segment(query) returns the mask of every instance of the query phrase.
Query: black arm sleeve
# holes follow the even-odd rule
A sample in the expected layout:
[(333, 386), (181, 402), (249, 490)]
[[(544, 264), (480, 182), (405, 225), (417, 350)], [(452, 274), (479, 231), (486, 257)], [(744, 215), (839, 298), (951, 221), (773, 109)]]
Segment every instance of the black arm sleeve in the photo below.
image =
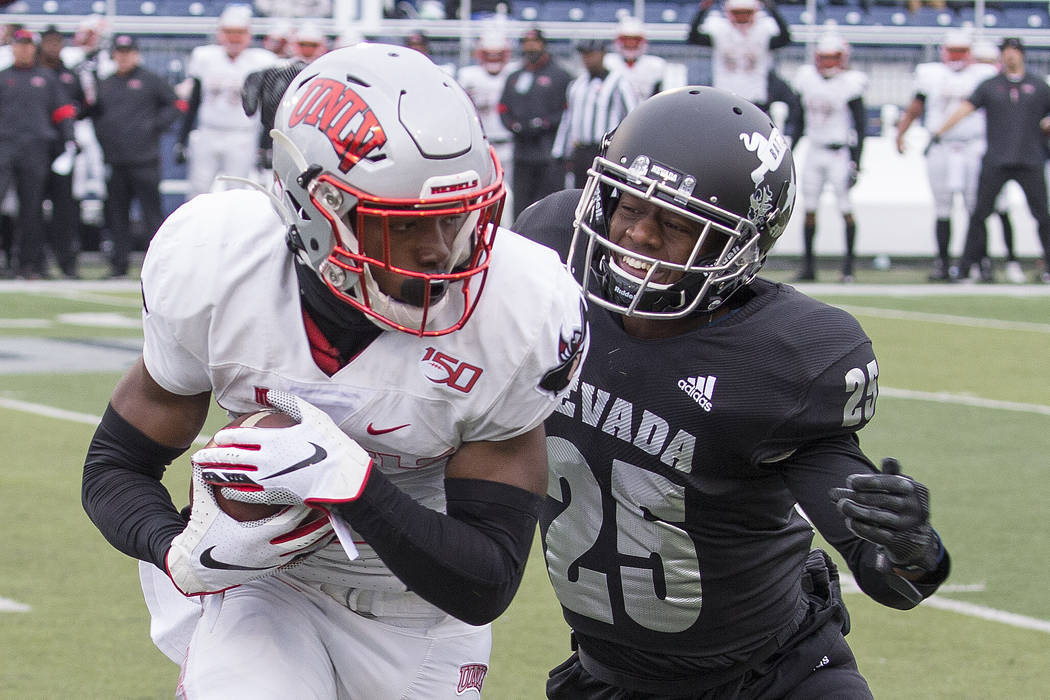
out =
[(712, 46), (712, 39), (711, 35), (705, 32), (701, 32), (699, 28), (708, 14), (710, 7), (698, 10), (690, 25), (686, 43), (703, 46)]
[(866, 111), (862, 98), (858, 97), (850, 101), (847, 105), (853, 120), (856, 134), (856, 144), (850, 147), (850, 156), (852, 161), (859, 166), (862, 153), (865, 134)]
[(479, 625), (491, 622), (506, 609), (518, 588), (534, 535), (538, 514), (544, 500), (536, 494), (504, 483), (469, 479), (446, 479), (447, 515), (423, 506), (398, 489), (382, 474), (374, 469), (362, 494), (356, 501), (338, 506), (338, 511), (379, 555), (383, 561), (412, 591), (449, 614), (470, 624)]
[(783, 16), (771, 1), (765, 5), (766, 10), (776, 23), (780, 33), (770, 39), (769, 49), (774, 50), (786, 46), (792, 42), (790, 27)]
[(192, 91), (188, 103), (188, 107), (183, 119), (182, 125), (180, 131), (178, 142), (184, 146), (188, 143), (189, 134), (193, 130), (202, 98), (201, 93), (201, 83), (199, 79), (194, 78)]
[(185, 522), (176, 509), (167, 490), (160, 481), (166, 466), (185, 450), (167, 447), (152, 440), (122, 418), (110, 405), (106, 410), (89, 447), (84, 466), (82, 486), (82, 503), (87, 514), (110, 543), (120, 551), (133, 557), (151, 562), (165, 571), (165, 558), (171, 542), (185, 528)]
[[(792, 456), (777, 464), (786, 483), (810, 520), (823, 536), (844, 558), (862, 591), (880, 604), (899, 609), (910, 609), (915, 605), (894, 589), (890, 581), (896, 574), (879, 572), (876, 568), (877, 545), (856, 536), (846, 527), (844, 518), (828, 494), (829, 488), (844, 485), (849, 474), (875, 471), (874, 467), (861, 451), (855, 435), (845, 435), (802, 445)], [(942, 554), (936, 570), (926, 574), (921, 581), (912, 582), (923, 598), (930, 597), (947, 577), (950, 569), (950, 558), (942, 543)]]

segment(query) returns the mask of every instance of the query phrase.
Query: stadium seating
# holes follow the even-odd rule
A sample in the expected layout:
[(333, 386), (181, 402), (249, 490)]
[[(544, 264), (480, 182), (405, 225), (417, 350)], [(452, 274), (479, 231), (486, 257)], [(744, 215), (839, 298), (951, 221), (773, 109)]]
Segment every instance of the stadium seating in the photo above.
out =
[[(995, 8), (985, 7), (983, 22), (983, 26), (987, 28), (997, 28), (1005, 25), (1002, 11)], [(959, 21), (965, 23), (976, 24), (975, 17), (975, 11), (973, 7), (962, 7), (957, 11)]]
[(568, 0), (550, 0), (540, 6), (538, 19), (541, 21), (582, 21), (586, 19), (588, 15), (588, 6), (584, 1)]
[(594, 0), (586, 5), (588, 9), (586, 19), (593, 22), (606, 22), (617, 23), (622, 15), (631, 15), (633, 11), (633, 3), (626, 0)]
[(538, 20), (541, 3), (534, 0), (520, 1), (522, 0), (516, 0), (513, 4), (513, 14), (514, 18), (522, 21), (531, 22)]
[(1009, 27), (1039, 29), (1037, 28), (1050, 28), (1050, 17), (1046, 6), (1030, 6), (1028, 7), (1005, 7), (1002, 12), (1003, 22), (1002, 26)]
[[(788, 24), (792, 25), (809, 23), (809, 13), (805, 4), (779, 4), (777, 8)], [(695, 13), (695, 8), (694, 10), (685, 21), (689, 21)]]
[(864, 11), (860, 8), (847, 5), (834, 5), (828, 4), (821, 8), (818, 14), (819, 18), (822, 23), (830, 20), (840, 25), (848, 26), (865, 24), (866, 18)]
[(907, 26), (949, 27), (957, 24), (955, 13), (949, 9), (940, 9), (928, 6), (922, 6), (914, 12), (907, 14)]
[(690, 22), (695, 11), (695, 7), (673, 2), (646, 2), (644, 20), (647, 23), (685, 23)]
[(871, 5), (866, 14), (866, 24), (880, 26), (905, 26), (908, 21), (908, 13), (899, 7), (883, 5)]

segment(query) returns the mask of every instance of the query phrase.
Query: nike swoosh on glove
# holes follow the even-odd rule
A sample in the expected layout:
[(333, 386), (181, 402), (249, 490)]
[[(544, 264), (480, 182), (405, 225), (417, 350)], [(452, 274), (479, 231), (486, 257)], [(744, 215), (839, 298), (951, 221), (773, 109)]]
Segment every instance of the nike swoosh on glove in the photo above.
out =
[(190, 520), (183, 532), (173, 540), (166, 557), (168, 574), (178, 589), (186, 596), (216, 593), (272, 574), (281, 569), (295, 566), (301, 559), (332, 541), (335, 534), (327, 517), (303, 523), (312, 510), (304, 505), (290, 505), (271, 517), (262, 520), (241, 522), (233, 519), (219, 508), (211, 486), (205, 482), (200, 467), (193, 465), (193, 495)]
[(200, 466), (206, 482), (245, 491), (264, 491), (271, 496), (269, 502), (303, 503), (318, 507), (356, 500), (360, 495), (371, 471), (371, 459), (367, 452), (337, 426), (328, 415), (305, 400), (283, 391), (269, 390), (267, 397), (273, 407), (289, 415), (297, 421), (297, 425), (282, 428), (244, 427), (223, 428), (214, 435), (215, 447), (201, 449), (192, 456), (193, 463)]

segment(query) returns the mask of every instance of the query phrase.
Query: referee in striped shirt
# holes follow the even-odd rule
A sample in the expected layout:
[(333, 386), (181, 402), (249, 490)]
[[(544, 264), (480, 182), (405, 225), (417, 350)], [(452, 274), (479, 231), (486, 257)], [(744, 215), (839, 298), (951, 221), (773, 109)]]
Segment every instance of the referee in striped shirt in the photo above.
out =
[(575, 43), (586, 70), (568, 85), (566, 105), (552, 148), (552, 155), (555, 160), (566, 162), (566, 168), (573, 173), (576, 187), (582, 187), (587, 177), (587, 171), (600, 151), (603, 136), (615, 128), (632, 108), (638, 104), (638, 97), (628, 81), (619, 71), (610, 72), (603, 65), (607, 42), (599, 39), (585, 39)]

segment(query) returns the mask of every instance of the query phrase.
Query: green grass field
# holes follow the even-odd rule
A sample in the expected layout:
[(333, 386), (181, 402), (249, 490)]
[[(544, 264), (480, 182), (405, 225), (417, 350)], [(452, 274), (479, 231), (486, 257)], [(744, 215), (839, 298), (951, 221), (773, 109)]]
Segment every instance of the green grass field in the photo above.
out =
[[(895, 455), (906, 470), (931, 486), (934, 522), (953, 554), (954, 572), (942, 592), (916, 610), (905, 613), (877, 606), (859, 593), (846, 594), (854, 625), (849, 639), (877, 698), (1048, 698), (1045, 666), (1050, 659), (1050, 484), (1047, 455), (1050, 447), (1050, 299), (1041, 288), (1003, 288), (1003, 294), (987, 294), (988, 288), (954, 289), (946, 296), (902, 295), (889, 286), (862, 297), (832, 285), (817, 286), (812, 293), (855, 313), (872, 337), (880, 360), (881, 392), (876, 420), (862, 433), (862, 445), (873, 459)], [(0, 289), (0, 439), (5, 457), (0, 473), (0, 698), (169, 698), (173, 695), (178, 669), (151, 645), (134, 562), (111, 548), (88, 521), (79, 504), (82, 457), (120, 368), (85, 369), (99, 349), (122, 349), (139, 337), (137, 294), (133, 285), (39, 285), (29, 288), (3, 283)], [(485, 689), (487, 698), (542, 698), (546, 671), (569, 655), (568, 633), (546, 579), (537, 543), (523, 585), (509, 611), (494, 624), (494, 650)], [(188, 462), (183, 456), (165, 479), (179, 504), (185, 502)], [(47, 363), (24, 362), (35, 348), (48, 354)], [(208, 430), (224, 422), (213, 414)]]

